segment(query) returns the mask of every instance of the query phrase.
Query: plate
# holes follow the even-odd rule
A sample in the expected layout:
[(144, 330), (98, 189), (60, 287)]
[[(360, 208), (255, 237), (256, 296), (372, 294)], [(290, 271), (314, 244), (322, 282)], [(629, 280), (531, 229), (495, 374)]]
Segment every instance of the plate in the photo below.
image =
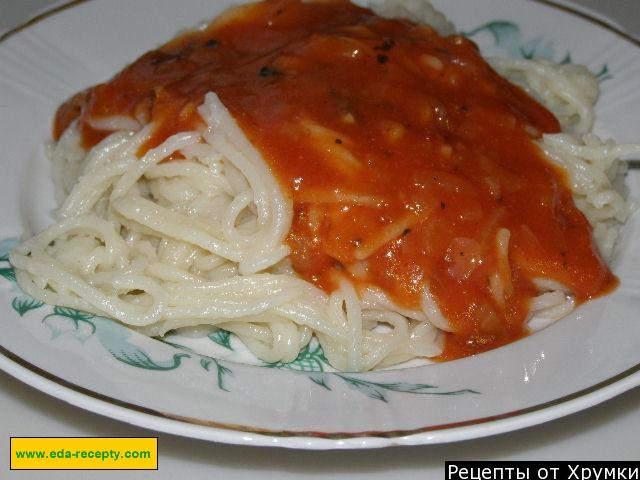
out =
[[(236, 1), (186, 0), (178, 4), (172, 0), (79, 0), (69, 4), (8, 36), (0, 44), (1, 163), (4, 174), (0, 179), (0, 367), (30, 385), (84, 409), (155, 430), (220, 442), (315, 449), (362, 448), (447, 442), (490, 435), (541, 423), (594, 405), (640, 384), (640, 353), (636, 339), (640, 337), (640, 215), (626, 225), (613, 268), (622, 285), (610, 295), (582, 306), (569, 316), (520, 341), (480, 355), (446, 363), (358, 374), (330, 372), (320, 349), (312, 343), (293, 364), (252, 364), (235, 338), (220, 332), (202, 338), (172, 337), (163, 342), (144, 337), (111, 320), (65, 308), (45, 306), (21, 293), (6, 256), (21, 234), (39, 230), (49, 223), (54, 196), (43, 145), (50, 135), (51, 120), (57, 106), (76, 91), (106, 79), (141, 54), (172, 37), (178, 31), (213, 17)], [(625, 142), (640, 138), (640, 93), (636, 87), (640, 66), (639, 44), (597, 19), (546, 2), (485, 0), (440, 0), (433, 2), (457, 24), (460, 30), (478, 42), (485, 53), (552, 59), (585, 64), (598, 75), (602, 89), (595, 132)], [(633, 196), (639, 197), (640, 187), (636, 170), (626, 178)]]

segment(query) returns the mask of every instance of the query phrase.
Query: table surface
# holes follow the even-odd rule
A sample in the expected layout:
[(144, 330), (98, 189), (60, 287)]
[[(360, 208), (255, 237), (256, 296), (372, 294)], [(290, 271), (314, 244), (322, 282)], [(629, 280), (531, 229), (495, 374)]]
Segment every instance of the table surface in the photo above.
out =
[[(148, 478), (169, 479), (180, 473), (187, 474), (190, 478), (277, 478), (282, 480), (307, 476), (373, 480), (393, 475), (395, 480), (414, 478), (444, 478), (444, 460), (640, 460), (640, 444), (637, 439), (640, 433), (640, 389), (635, 389), (596, 407), (546, 424), (489, 438), (442, 445), (394, 448), (380, 450), (323, 452), (293, 451), (265, 448), (231, 446), (190, 439), (149, 431), (81, 410), (29, 387), (0, 371), (0, 478), (44, 478), (44, 473), (9, 472), (7, 447), (9, 436), (159, 436), (159, 471), (152, 472), (46, 472), (46, 478)], [(631, 33), (640, 36), (640, 13), (638, 0), (573, 0), (574, 4), (585, 6), (608, 16)], [(61, 0), (0, 0), (0, 32), (16, 25)]]

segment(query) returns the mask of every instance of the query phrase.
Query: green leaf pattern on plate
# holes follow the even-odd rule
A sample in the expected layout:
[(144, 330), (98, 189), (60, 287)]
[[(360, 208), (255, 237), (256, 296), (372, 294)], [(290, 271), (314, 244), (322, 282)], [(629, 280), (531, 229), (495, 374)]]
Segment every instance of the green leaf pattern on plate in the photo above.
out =
[(515, 23), (503, 20), (496, 20), (486, 23), (467, 32), (460, 32), (465, 36), (471, 38), (482, 32), (487, 32), (492, 36), (496, 47), (503, 49), (512, 56), (517, 56), (520, 52), (519, 46), (522, 36), (520, 29)]
[(163, 339), (159, 338), (158, 341), (171, 346), (176, 349), (186, 351), (196, 357), (200, 357), (200, 366), (207, 371), (210, 371), (213, 364), (216, 368), (218, 388), (224, 391), (229, 392), (228, 388), (225, 387), (225, 376), (233, 376), (232, 370), (224, 365), (220, 360), (200, 354), (189, 347)]
[(94, 316), (90, 314), (66, 307), (55, 306), (52, 313), (45, 316), (41, 321), (50, 329), (52, 336), (52, 340), (63, 334), (70, 334), (82, 343), (83, 343), (96, 332), (95, 324), (91, 321)]
[(217, 344), (221, 346), (230, 350), (234, 350), (230, 343), (232, 334), (228, 331), (223, 329), (218, 329), (207, 336)]
[(211, 365), (215, 365), (216, 369), (217, 377), (218, 387), (222, 390), (229, 392), (229, 390), (225, 386), (225, 376), (233, 376), (233, 373), (231, 369), (225, 366), (218, 360), (210, 357), (206, 357), (202, 356), (200, 364), (205, 370), (210, 371)]
[(265, 364), (264, 366), (269, 368), (286, 369), (302, 372), (321, 372), (325, 371), (325, 366), (329, 366), (329, 363), (325, 356), (322, 348), (319, 342), (314, 338), (310, 343), (301, 350), (297, 358), (293, 361), (288, 363), (278, 362)]
[(128, 340), (132, 335), (131, 330), (117, 322), (112, 320), (100, 317), (92, 317), (96, 327), (96, 332), (100, 342), (113, 357), (122, 362), (135, 367), (150, 370), (172, 370), (179, 367), (183, 358), (190, 358), (190, 355), (186, 353), (179, 353), (173, 354), (172, 358), (165, 360), (153, 360), (143, 349)]
[(42, 307), (44, 303), (26, 295), (20, 288), (16, 281), (15, 271), (13, 267), (9, 262), (9, 255), (11, 250), (17, 245), (18, 241), (16, 238), (8, 238), (0, 241), (0, 264), (4, 263), (5, 265), (0, 266), (0, 276), (11, 282), (11, 290), (15, 295), (11, 302), (12, 308), (22, 317), (28, 312)]
[(40, 301), (26, 296), (20, 297), (14, 297), (11, 304), (15, 311), (21, 316), (22, 316), (29, 311), (42, 307), (44, 303)]
[[(520, 27), (513, 22), (505, 20), (494, 20), (481, 25), (478, 27), (466, 32), (461, 33), (470, 38), (475, 37), (483, 33), (489, 34), (492, 38), (495, 47), (502, 51), (508, 56), (513, 58), (536, 59), (544, 59), (554, 61), (563, 64), (572, 63), (571, 52), (566, 52), (561, 58), (557, 58), (555, 48), (554, 40), (550, 39), (546, 39), (542, 36), (538, 36), (528, 39), (524, 39)], [(594, 73), (599, 82), (613, 78), (607, 64), (604, 64), (599, 71)]]
[(1, 276), (10, 281), (14, 282), (16, 281), (15, 272), (13, 268), (3, 267), (1, 268), (0, 269), (0, 276)]
[(361, 379), (350, 375), (336, 374), (333, 376), (339, 378), (345, 382), (352, 388), (356, 389), (370, 398), (382, 401), (388, 403), (386, 392), (393, 392), (414, 394), (452, 396), (467, 394), (480, 394), (480, 392), (470, 389), (463, 389), (447, 391), (439, 390), (439, 387), (427, 384), (416, 384), (403, 382), (385, 383), (375, 382)]

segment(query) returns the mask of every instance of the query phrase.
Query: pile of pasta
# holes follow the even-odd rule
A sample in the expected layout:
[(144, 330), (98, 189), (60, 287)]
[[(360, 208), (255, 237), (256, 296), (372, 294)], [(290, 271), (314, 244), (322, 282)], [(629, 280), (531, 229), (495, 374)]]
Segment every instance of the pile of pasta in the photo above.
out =
[[(147, 335), (158, 336), (188, 327), (206, 325), (235, 333), (255, 355), (267, 362), (292, 362), (315, 335), (333, 367), (340, 370), (361, 371), (397, 364), (419, 357), (434, 357), (442, 353), (442, 333), (453, 329), (426, 286), (419, 310), (398, 307), (384, 291), (371, 287), (359, 291), (346, 279), (330, 294), (299, 277), (292, 268), (286, 239), (292, 223), (293, 205), (262, 158), (215, 93), (209, 92), (198, 111), (205, 123), (202, 129), (177, 133), (139, 157), (139, 149), (151, 136), (154, 124), (131, 124), (131, 119), (115, 117), (99, 128), (113, 132), (90, 150), (83, 149), (80, 129), (75, 121), (49, 149), (59, 205), (53, 226), (22, 242), (10, 256), (23, 291), (49, 304), (70, 307), (118, 320)], [(547, 157), (568, 172), (576, 203), (594, 227), (594, 235), (603, 257), (612, 257), (619, 229), (634, 208), (618, 182), (626, 169), (622, 159), (640, 153), (640, 145), (617, 145), (591, 134), (598, 91), (597, 79), (584, 67), (554, 64), (546, 61), (497, 58), (490, 61), (495, 70), (521, 86), (556, 115), (565, 133), (544, 135), (540, 145)], [(543, 278), (536, 281), (540, 291), (530, 304), (530, 329), (538, 328), (574, 309), (575, 300), (562, 284)], [(371, 6), (384, 16), (406, 16), (431, 24), (446, 34), (453, 26), (425, 2), (377, 2)], [(498, 243), (507, 255), (509, 230), (499, 232)], [(173, 162), (162, 161), (173, 156), (182, 160)]]

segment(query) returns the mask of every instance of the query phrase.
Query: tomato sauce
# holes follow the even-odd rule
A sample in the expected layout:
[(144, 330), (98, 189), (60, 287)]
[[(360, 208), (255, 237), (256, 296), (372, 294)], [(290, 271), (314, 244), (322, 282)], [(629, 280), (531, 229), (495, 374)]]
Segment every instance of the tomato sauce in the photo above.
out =
[[(109, 133), (91, 129), (91, 120), (119, 114), (155, 124), (154, 134), (140, 152), (158, 145), (171, 134), (200, 127), (202, 121), (196, 110), (209, 90), (217, 93), (293, 199), (295, 214), (288, 240), (294, 269), (303, 277), (328, 291), (336, 288), (336, 278), (348, 277), (361, 289), (371, 285), (382, 289), (400, 306), (420, 309), (423, 289), (427, 287), (455, 332), (448, 335), (443, 359), (457, 358), (500, 346), (523, 336), (530, 300), (539, 293), (532, 280), (539, 277), (555, 280), (570, 289), (579, 303), (607, 291), (617, 283), (595, 248), (589, 223), (575, 205), (564, 173), (549, 163), (534, 142), (544, 133), (560, 131), (558, 119), (519, 88), (502, 78), (482, 59), (475, 44), (460, 36), (442, 37), (428, 27), (401, 20), (387, 20), (343, 0), (304, 2), (297, 0), (270, 0), (230, 11), (203, 30), (190, 32), (143, 56), (109, 81), (74, 97), (59, 109), (53, 134), (59, 136), (74, 118), (79, 118), (85, 146), (89, 148)], [(498, 234), (508, 229), (508, 256), (499, 255)], [(502, 279), (501, 295), (496, 295), (496, 278)]]

